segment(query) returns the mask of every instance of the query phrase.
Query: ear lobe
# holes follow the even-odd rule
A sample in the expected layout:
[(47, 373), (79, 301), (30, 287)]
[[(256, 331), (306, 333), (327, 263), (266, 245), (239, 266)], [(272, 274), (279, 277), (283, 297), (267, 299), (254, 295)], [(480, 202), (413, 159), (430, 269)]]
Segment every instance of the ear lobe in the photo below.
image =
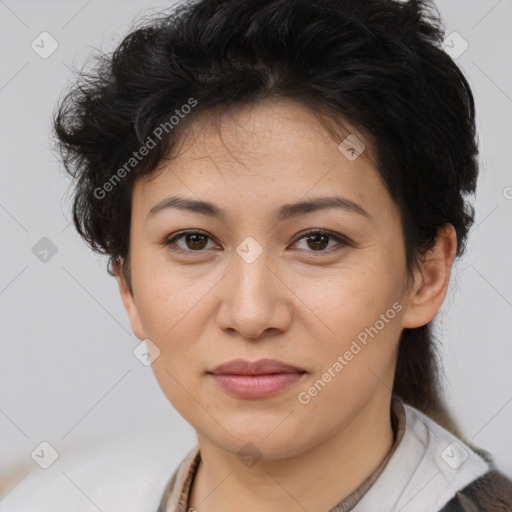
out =
[(136, 337), (143, 341), (146, 338), (135, 300), (132, 289), (125, 279), (122, 271), (122, 267), (125, 263), (125, 259), (113, 264), (113, 271), (118, 285), (121, 298), (128, 315), (132, 329)]
[(402, 318), (402, 327), (407, 328), (415, 328), (425, 325), (433, 319), (442, 306), (447, 293), (452, 265), (456, 255), (457, 247), (457, 236), (454, 228), (450, 223), (439, 230), (435, 245), (424, 258), (414, 276), (415, 284), (409, 294), (406, 309)]

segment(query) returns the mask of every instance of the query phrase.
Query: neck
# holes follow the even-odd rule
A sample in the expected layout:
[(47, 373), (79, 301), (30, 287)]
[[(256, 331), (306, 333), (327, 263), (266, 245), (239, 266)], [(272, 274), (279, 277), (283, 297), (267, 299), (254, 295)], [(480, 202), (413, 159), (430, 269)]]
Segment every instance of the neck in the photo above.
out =
[(376, 394), (371, 402), (341, 431), (293, 457), (285, 459), (262, 459), (255, 465), (249, 468), (243, 466), (235, 453), (222, 449), (198, 433), (201, 461), (191, 489), (189, 507), (200, 512), (232, 512), (242, 510), (249, 512), (264, 510), (270, 512), (316, 510), (329, 510), (360, 486), (382, 463), (392, 448), (394, 439), (390, 414), (390, 395), (384, 400)]

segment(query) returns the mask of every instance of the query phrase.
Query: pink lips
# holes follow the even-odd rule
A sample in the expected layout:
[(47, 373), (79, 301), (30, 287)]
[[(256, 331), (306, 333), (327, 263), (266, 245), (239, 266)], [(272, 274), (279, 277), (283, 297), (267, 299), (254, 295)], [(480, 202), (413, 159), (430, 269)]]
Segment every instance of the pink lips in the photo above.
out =
[(254, 362), (238, 359), (222, 364), (209, 373), (222, 388), (229, 393), (242, 398), (262, 398), (273, 395), (289, 387), (301, 379), (306, 372), (301, 369), (276, 360), (262, 359)]

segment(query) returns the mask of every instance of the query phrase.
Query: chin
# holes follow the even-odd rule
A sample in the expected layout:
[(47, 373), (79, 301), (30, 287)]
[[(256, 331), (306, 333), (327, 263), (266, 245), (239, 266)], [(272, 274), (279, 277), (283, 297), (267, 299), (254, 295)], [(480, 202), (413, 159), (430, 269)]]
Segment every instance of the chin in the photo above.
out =
[(221, 438), (211, 439), (211, 429), (208, 429), (210, 441), (223, 449), (240, 457), (247, 454), (256, 458), (263, 458), (267, 460), (276, 460), (289, 458), (306, 449), (309, 443), (301, 438), (304, 434), (304, 430), (298, 425), (287, 425), (286, 429), (280, 422), (274, 422), (272, 428), (262, 427), (261, 418), (255, 418), (249, 423), (242, 423), (238, 422), (235, 424), (227, 422), (223, 424), (227, 431), (231, 433), (232, 437), (222, 429), (223, 434)]

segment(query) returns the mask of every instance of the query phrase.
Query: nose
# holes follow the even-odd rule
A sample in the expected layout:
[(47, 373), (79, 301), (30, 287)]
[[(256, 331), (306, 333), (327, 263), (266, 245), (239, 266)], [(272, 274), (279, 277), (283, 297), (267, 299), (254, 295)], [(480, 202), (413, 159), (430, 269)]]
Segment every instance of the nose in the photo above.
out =
[(241, 337), (254, 340), (263, 338), (288, 329), (292, 318), (292, 308), (290, 299), (293, 295), (284, 283), (277, 270), (269, 267), (269, 259), (264, 251), (256, 260), (249, 263), (237, 255), (232, 269), (225, 278), (223, 285), (222, 302), (217, 318), (220, 328), (238, 332)]

